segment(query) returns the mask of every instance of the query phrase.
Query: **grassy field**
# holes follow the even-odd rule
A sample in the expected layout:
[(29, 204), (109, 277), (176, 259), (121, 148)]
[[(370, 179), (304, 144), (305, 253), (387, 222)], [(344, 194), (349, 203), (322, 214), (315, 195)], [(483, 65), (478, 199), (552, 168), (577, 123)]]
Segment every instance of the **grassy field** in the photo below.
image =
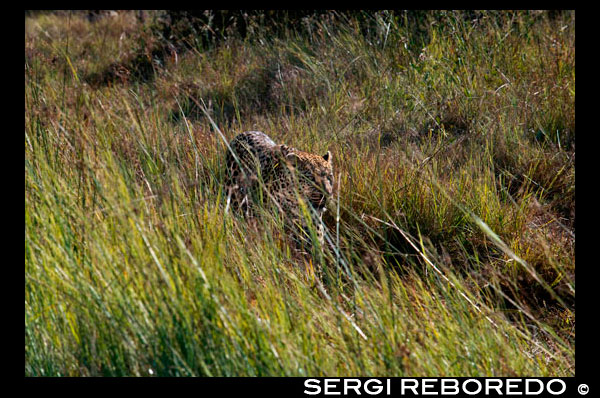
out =
[[(575, 326), (575, 13), (532, 12), (332, 13), (305, 18), (300, 25), (271, 27), (254, 14), (245, 37), (235, 31), (212, 37), (210, 26), (197, 34), (164, 35), (166, 23), (161, 13), (120, 12), (91, 20), (83, 12), (29, 13), (25, 15), (25, 375), (30, 376), (319, 376), (569, 376), (574, 375)], [(332, 152), (335, 171), (335, 193), (325, 217), (328, 243), (321, 256), (300, 256), (284, 242), (282, 222), (268, 212), (254, 222), (225, 212), (224, 177), (225, 140), (244, 130), (262, 130), (278, 142), (316, 153)]]

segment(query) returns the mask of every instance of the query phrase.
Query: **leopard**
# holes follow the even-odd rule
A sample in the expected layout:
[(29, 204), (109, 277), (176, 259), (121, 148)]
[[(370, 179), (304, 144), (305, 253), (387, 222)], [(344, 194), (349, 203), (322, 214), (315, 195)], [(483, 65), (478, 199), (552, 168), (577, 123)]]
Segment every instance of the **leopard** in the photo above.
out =
[(320, 248), (325, 246), (323, 216), (333, 195), (333, 170), (332, 155), (329, 149), (323, 156), (302, 151), (285, 144), (278, 144), (266, 134), (260, 131), (247, 131), (237, 135), (228, 143), (225, 162), (226, 166), (225, 189), (227, 197), (227, 207), (248, 217), (255, 217), (255, 211), (258, 204), (274, 204), (284, 216), (284, 224), (299, 247), (311, 249), (313, 246), (308, 223), (312, 223)]

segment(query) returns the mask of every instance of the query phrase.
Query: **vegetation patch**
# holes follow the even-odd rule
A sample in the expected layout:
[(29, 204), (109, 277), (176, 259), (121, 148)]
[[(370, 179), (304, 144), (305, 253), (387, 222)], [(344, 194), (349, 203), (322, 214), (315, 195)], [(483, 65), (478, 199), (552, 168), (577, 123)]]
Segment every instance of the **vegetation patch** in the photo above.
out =
[[(548, 12), (251, 12), (97, 12), (26, 12), (25, 23), (25, 375), (295, 376), (338, 375), (572, 376), (574, 372), (575, 274), (575, 12)], [(224, 141), (246, 130), (262, 130), (275, 140), (311, 153), (332, 153), (335, 175), (334, 196), (323, 219), (327, 227), (323, 256), (301, 256), (287, 244), (282, 220), (268, 212), (253, 221), (226, 212)]]

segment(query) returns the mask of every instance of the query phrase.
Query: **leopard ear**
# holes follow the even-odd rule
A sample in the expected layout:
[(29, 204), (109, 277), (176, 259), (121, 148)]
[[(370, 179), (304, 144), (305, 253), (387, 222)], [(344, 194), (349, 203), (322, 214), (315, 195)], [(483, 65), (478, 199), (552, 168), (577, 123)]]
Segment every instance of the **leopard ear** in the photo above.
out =
[(286, 158), (292, 160), (296, 160), (300, 159), (298, 155), (294, 152), (289, 151), (285, 156)]
[(322, 156), (325, 161), (330, 162), (331, 162), (331, 160), (332, 156), (330, 151), (326, 151), (328, 152)]
[(284, 155), (286, 162), (290, 165), (297, 166), (300, 162), (300, 158), (297, 153), (293, 152), (290, 147), (289, 150), (290, 151), (284, 154)]
[(282, 154), (286, 155), (288, 154), (290, 150), (289, 146), (285, 145), (286, 144), (281, 144), (280, 146), (279, 144), (279, 149)]

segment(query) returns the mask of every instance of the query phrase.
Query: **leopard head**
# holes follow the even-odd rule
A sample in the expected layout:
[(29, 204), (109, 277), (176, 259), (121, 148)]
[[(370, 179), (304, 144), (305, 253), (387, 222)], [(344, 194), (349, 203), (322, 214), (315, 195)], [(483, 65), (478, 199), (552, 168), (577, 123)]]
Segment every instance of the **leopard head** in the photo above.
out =
[(281, 145), (281, 150), (289, 166), (297, 172), (301, 193), (317, 210), (324, 210), (328, 199), (332, 196), (333, 190), (333, 169), (332, 156), (330, 151), (323, 155), (317, 155), (296, 150), (285, 145)]

